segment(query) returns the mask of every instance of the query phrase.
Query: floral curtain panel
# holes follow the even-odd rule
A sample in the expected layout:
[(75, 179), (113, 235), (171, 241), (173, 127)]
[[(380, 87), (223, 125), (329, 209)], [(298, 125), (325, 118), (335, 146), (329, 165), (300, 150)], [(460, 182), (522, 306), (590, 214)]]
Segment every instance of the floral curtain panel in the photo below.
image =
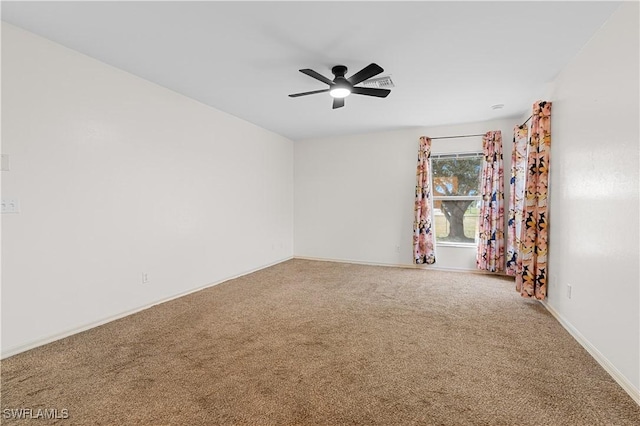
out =
[(551, 137), (550, 128), (551, 102), (539, 101), (533, 104), (531, 132), (528, 155), (524, 214), (521, 235), (521, 245), (518, 255), (521, 259), (522, 263), (518, 260), (518, 266), (516, 276), (516, 288), (522, 296), (542, 300), (546, 297), (547, 285), (547, 275), (548, 184), (549, 161)]
[(427, 137), (421, 137), (419, 146), (416, 182), (414, 214), (414, 235), (413, 239), (414, 261), (417, 264), (431, 264), (435, 263), (434, 239), (431, 212), (432, 206), (432, 196), (430, 182), (430, 161), (431, 139)]
[(526, 124), (521, 126), (515, 126), (514, 131), (512, 154), (512, 165), (510, 185), (510, 198), (509, 203), (506, 260), (506, 275), (516, 276), (517, 267), (518, 257), (518, 253), (521, 242), (521, 232), (523, 217), (525, 186), (525, 181), (527, 166), (528, 127)]
[(504, 271), (504, 186), (502, 137), (500, 131), (490, 131), (483, 136), (483, 151), (484, 157), (482, 173), (480, 181), (481, 185), (480, 189), (482, 197), (480, 208), (479, 237), (476, 261), (478, 269), (494, 272)]

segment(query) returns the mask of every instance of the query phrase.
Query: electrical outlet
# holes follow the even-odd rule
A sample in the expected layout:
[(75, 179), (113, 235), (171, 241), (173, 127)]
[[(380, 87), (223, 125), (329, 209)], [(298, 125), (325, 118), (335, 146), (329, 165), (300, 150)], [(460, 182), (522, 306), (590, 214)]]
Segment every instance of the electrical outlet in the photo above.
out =
[(572, 288), (571, 284), (568, 283), (567, 286), (567, 298), (571, 299), (572, 295)]
[(149, 282), (149, 278), (148, 273), (144, 272), (142, 274), (142, 283), (145, 284)]

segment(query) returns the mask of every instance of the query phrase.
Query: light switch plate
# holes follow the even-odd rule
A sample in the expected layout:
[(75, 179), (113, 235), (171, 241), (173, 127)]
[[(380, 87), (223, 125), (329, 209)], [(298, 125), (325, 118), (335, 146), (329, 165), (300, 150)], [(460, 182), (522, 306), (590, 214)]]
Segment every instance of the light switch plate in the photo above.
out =
[(1, 202), (1, 214), (19, 213), (20, 211), (20, 207), (19, 200), (17, 199), (2, 199)]

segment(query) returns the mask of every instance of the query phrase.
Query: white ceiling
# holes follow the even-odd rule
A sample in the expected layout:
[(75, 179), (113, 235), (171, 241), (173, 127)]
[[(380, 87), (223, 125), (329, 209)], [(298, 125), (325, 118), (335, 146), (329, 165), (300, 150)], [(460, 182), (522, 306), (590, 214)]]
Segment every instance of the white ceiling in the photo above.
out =
[[(532, 101), (545, 92), (546, 87), (620, 4), (617, 2), (2, 2), (2, 19), (85, 54), (285, 136), (293, 140), (421, 126), (441, 125), (517, 116), (528, 110)], [(288, 94), (327, 88), (323, 84), (297, 71), (309, 67), (330, 78), (332, 65), (343, 64), (349, 68), (348, 76), (372, 62), (380, 64), (397, 85), (386, 99), (353, 95), (346, 98), (346, 107), (332, 111), (329, 93), (289, 99)], [(502, 110), (491, 110), (491, 104), (505, 104)]]

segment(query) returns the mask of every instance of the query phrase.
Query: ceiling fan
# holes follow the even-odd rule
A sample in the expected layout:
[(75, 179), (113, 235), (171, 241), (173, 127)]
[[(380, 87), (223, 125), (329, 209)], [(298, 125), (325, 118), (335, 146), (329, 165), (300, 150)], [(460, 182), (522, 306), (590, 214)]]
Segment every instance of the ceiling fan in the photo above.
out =
[(297, 97), (320, 93), (328, 92), (333, 98), (333, 109), (344, 107), (345, 99), (350, 93), (384, 98), (389, 95), (390, 90), (377, 88), (356, 87), (356, 85), (385, 71), (379, 65), (372, 63), (350, 77), (346, 78), (347, 67), (343, 65), (337, 65), (332, 68), (332, 72), (336, 78), (332, 80), (310, 69), (301, 69), (299, 71), (330, 86), (325, 89), (293, 94), (288, 97)]

